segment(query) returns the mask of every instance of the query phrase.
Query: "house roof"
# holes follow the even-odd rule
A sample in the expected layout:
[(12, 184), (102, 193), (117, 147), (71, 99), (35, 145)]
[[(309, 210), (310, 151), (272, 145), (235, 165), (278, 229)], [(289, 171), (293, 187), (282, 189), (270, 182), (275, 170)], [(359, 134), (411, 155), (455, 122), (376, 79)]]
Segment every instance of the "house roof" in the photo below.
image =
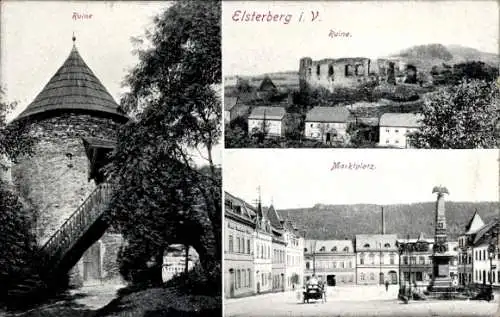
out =
[(389, 127), (414, 127), (416, 128), (421, 126), (420, 120), (421, 120), (423, 116), (419, 114), (407, 113), (384, 113), (380, 118), (380, 126)]
[(479, 229), (475, 235), (473, 242), (473, 245), (476, 245), (480, 244), (486, 240), (493, 232), (492, 232), (495, 228), (498, 223), (498, 221), (497, 220), (493, 220)]
[(107, 90), (84, 61), (77, 50), (75, 44), (73, 47), (67, 59), (32, 102), (28, 106), (15, 120), (39, 114), (55, 111), (79, 110), (97, 112), (105, 114), (110, 114), (116, 117), (126, 120), (126, 116), (119, 106)]
[[(332, 252), (343, 253), (347, 252), (352, 253), (354, 252), (354, 248), (353, 243), (351, 240), (316, 240), (315, 243), (315, 251), (316, 253), (321, 252), (326, 252), (324, 253)], [(345, 248), (347, 248), (347, 251), (344, 251)]]
[[(232, 208), (231, 208), (225, 204), (225, 214), (231, 214), (236, 216), (242, 219), (249, 220), (253, 222), (256, 215), (256, 209), (252, 206), (247, 203), (243, 200), (225, 191), (225, 200), (228, 200), (232, 202)], [(234, 207), (240, 207), (238, 210)]]
[(345, 107), (315, 107), (307, 113), (305, 121), (308, 122), (343, 122), (341, 123), (347, 122), (350, 116), (350, 111)]
[(267, 212), (267, 216), (270, 221), (272, 226), (277, 229), (283, 229), (282, 219), (273, 206), (272, 205), (265, 211)]
[(259, 91), (265, 91), (272, 90), (276, 90), (277, 88), (271, 79), (267, 74), (263, 79), (259, 87)]
[(234, 106), (238, 103), (238, 97), (224, 97), (224, 110), (227, 111), (231, 111)]
[(258, 106), (260, 107), (255, 107), (252, 111), (249, 117), (249, 119), (264, 119), (264, 116), (266, 119), (273, 120), (282, 120), (284, 117), (286, 113), (285, 109), (282, 107), (262, 106)]
[(356, 251), (359, 252), (363, 251), (384, 250), (396, 250), (397, 234), (361, 234), (356, 236), (355, 241)]
[(465, 230), (466, 234), (471, 234), (475, 233), (485, 225), (482, 219), (478, 213), (476, 209), (473, 215), (466, 226)]

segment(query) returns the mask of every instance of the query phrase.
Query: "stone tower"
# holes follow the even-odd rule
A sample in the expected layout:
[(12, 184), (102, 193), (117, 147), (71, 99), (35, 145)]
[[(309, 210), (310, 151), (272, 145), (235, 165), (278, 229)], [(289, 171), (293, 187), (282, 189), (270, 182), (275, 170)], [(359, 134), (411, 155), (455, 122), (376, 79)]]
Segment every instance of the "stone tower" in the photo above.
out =
[[(114, 146), (118, 126), (129, 120), (110, 94), (80, 56), (73, 36), (73, 47), (67, 59), (32, 102), (15, 120), (22, 120), (28, 124), (30, 133), (37, 138), (33, 155), (19, 160), (18, 164), (12, 166), (12, 178), (22, 197), (32, 205), (37, 212), (35, 216), (36, 234), (39, 244), (43, 245), (60, 227), (84, 201), (98, 184), (104, 180), (101, 168), (106, 162), (106, 155)], [(93, 262), (94, 269), (101, 270), (102, 258)], [(97, 275), (92, 273), (83, 272), (84, 275)], [(103, 247), (99, 241), (99, 248), (101, 252)], [(89, 250), (94, 255), (96, 250)]]

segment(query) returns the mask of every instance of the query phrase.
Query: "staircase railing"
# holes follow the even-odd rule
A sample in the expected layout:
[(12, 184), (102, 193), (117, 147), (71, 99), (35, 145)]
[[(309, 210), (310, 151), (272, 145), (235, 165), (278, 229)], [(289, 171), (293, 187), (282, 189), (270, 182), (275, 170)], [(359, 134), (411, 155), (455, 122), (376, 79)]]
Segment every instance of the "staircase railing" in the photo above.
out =
[(42, 248), (42, 252), (46, 254), (51, 258), (61, 255), (69, 249), (77, 239), (81, 237), (98, 218), (102, 215), (105, 210), (104, 205), (109, 202), (112, 192), (112, 186), (108, 183), (102, 183), (96, 187), (92, 193), (87, 198), (49, 239)]

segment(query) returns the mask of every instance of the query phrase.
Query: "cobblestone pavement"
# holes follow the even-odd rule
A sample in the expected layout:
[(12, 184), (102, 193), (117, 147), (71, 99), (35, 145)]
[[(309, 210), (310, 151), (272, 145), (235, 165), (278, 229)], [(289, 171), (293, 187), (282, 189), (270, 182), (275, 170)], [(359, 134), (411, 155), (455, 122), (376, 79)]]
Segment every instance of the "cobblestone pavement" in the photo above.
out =
[(490, 303), (483, 301), (430, 301), (410, 301), (407, 305), (397, 300), (397, 287), (392, 285), (387, 293), (384, 286), (345, 286), (329, 288), (327, 294), (327, 303), (322, 303), (321, 301), (305, 304), (299, 299), (296, 292), (276, 293), (243, 298), (226, 300), (224, 305), (225, 311), (224, 315), (228, 317), (262, 317), (281, 316), (285, 317), (326, 316), (332, 317), (341, 316), (388, 316), (401, 317), (406, 316), (417, 317), (424, 316), (428, 317), (445, 316), (461, 317), (476, 316), (496, 316), (499, 301), (498, 297)]

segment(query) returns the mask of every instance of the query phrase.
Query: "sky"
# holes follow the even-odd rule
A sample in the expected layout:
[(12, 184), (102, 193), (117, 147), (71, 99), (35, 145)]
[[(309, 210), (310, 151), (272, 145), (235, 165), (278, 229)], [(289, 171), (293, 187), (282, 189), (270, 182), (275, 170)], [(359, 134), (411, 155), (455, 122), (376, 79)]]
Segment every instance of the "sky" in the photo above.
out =
[[(354, 1), (307, 2), (301, 1), (278, 2), (270, 1), (250, 1), (244, 2), (228, 1), (223, 3), (223, 50), (225, 75), (254, 75), (273, 72), (298, 70), (300, 57), (308, 56), (314, 59), (361, 56), (372, 58), (386, 56), (412, 46), (432, 43), (457, 44), (478, 49), (485, 52), (498, 53), (499, 18), (497, 1)], [(256, 13), (284, 15), (283, 19), (271, 22), (243, 21), (239, 18), (245, 13), (250, 14)], [(349, 32), (352, 36), (332, 38), (328, 37), (331, 29), (337, 32)], [(288, 24), (285, 17), (288, 13), (291, 18)], [(302, 22), (298, 21), (303, 11)]]
[[(72, 37), (74, 32), (76, 39), (76, 46), (81, 56), (118, 103), (124, 90), (121, 86), (123, 79), (127, 73), (138, 61), (137, 56), (132, 54), (134, 47), (131, 41), (131, 37), (143, 36), (146, 29), (152, 25), (152, 18), (170, 6), (171, 2), (159, 1), (145, 1), (141, 2), (123, 1), (45, 1), (41, 2), (23, 1), (1, 1), (0, 83), (6, 90), (6, 100), (19, 102), (18, 106), (9, 117), (11, 119), (24, 110), (27, 105), (33, 100), (68, 57), (73, 46)], [(92, 15), (90, 19), (73, 19), (74, 13)], [(220, 155), (217, 148), (214, 152), (216, 161), (220, 164)]]
[[(364, 203), (385, 205), (393, 204), (435, 201), (436, 197), (432, 192), (434, 186), (446, 186), (450, 194), (446, 199), (450, 201), (499, 201), (499, 150), (373, 150), (339, 149), (332, 150), (316, 149), (298, 149), (276, 150), (267, 149), (251, 150), (225, 150), (224, 157), (223, 182), (224, 190), (243, 199), (249, 203), (254, 203), (258, 197), (259, 185), (263, 205), (273, 204), (277, 209), (311, 207), (317, 204), (349, 204)], [(336, 161), (347, 165), (351, 162), (367, 165), (371, 168), (362, 170), (331, 169)]]

